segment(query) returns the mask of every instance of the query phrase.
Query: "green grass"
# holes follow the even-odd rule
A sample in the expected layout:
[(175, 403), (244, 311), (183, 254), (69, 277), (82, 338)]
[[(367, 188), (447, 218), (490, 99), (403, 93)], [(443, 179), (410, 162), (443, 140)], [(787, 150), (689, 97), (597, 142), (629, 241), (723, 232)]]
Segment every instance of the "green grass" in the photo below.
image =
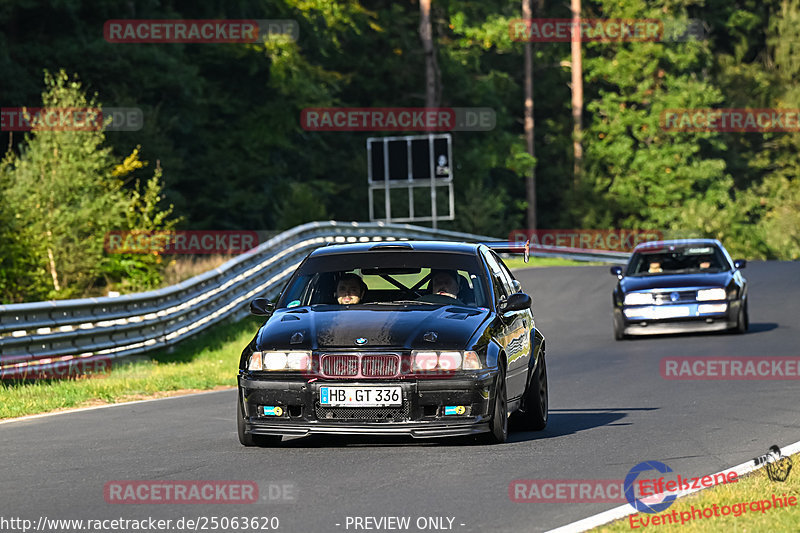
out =
[(604, 265), (607, 263), (599, 262), (592, 262), (578, 261), (554, 257), (530, 257), (530, 261), (526, 264), (522, 257), (512, 257), (514, 258), (503, 259), (504, 263), (511, 269), (542, 267), (557, 266), (591, 266)]
[(170, 395), (175, 391), (204, 390), (235, 386), (239, 360), (242, 350), (252, 338), (263, 319), (248, 317), (236, 323), (225, 323), (216, 326), (176, 346), (172, 352), (161, 350), (147, 354), (147, 359), (129, 363), (112, 364), (111, 373), (98, 376), (85, 376), (75, 379), (30, 381), (0, 381), (0, 419), (12, 418), (26, 415), (106, 403), (112, 403)]
[[(643, 528), (637, 521), (638, 529), (632, 529), (629, 517), (592, 530), (602, 533), (641, 531), (656, 531), (660, 533), (685, 532), (693, 533), (723, 531), (755, 533), (760, 532), (787, 532), (800, 530), (800, 453), (791, 457), (794, 466), (786, 482), (774, 482), (769, 479), (764, 468), (742, 478), (736, 483), (722, 484), (679, 499), (664, 512), (651, 515), (641, 513), (638, 517), (650, 517), (671, 515), (673, 510), (677, 512), (678, 524), (657, 525), (653, 524)], [(691, 512), (692, 505), (696, 509), (728, 506), (747, 502), (748, 510), (737, 517), (732, 513), (727, 516), (715, 516), (687, 521), (681, 526), (680, 519), (681, 511)], [(795, 496), (797, 500), (795, 506), (768, 509), (764, 512), (749, 509), (750, 502), (772, 499), (773, 494), (778, 498)]]

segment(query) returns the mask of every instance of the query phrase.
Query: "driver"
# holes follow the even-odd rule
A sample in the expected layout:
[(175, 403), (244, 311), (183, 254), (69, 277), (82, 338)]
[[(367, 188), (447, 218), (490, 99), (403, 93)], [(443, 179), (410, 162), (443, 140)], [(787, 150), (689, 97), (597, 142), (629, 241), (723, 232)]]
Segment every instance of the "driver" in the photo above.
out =
[(345, 273), (338, 281), (336, 289), (336, 297), (339, 304), (345, 305), (361, 303), (367, 288), (361, 277), (354, 273)]
[(431, 293), (449, 297), (457, 300), (457, 295), (459, 291), (459, 285), (456, 272), (449, 270), (432, 271), (432, 276), (430, 282)]
[(450, 305), (454, 304), (465, 305), (457, 296), (459, 289), (458, 274), (453, 270), (438, 270), (432, 269), (431, 271), (429, 284), (430, 294), (426, 294), (416, 299), (419, 301), (439, 304)]

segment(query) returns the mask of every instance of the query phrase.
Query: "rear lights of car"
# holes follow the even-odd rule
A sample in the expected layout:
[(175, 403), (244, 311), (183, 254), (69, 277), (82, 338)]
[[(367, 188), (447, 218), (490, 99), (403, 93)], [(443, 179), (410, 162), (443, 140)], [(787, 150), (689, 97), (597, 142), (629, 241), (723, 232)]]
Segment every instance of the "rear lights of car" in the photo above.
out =
[(648, 305), (654, 302), (652, 294), (648, 293), (639, 293), (634, 292), (626, 294), (624, 301), (624, 305)]
[(475, 370), (481, 368), (481, 364), (476, 352), (472, 351), (412, 351), (412, 371), (419, 371), (466, 370)]
[(726, 300), (726, 293), (725, 289), (719, 288), (715, 288), (711, 289), (706, 289), (698, 290), (696, 299), (699, 301)]
[(263, 352), (253, 352), (248, 361), (248, 370), (254, 371), (258, 370), (275, 371), (310, 371), (311, 367), (311, 353), (307, 351), (282, 352), (278, 351), (265, 351)]

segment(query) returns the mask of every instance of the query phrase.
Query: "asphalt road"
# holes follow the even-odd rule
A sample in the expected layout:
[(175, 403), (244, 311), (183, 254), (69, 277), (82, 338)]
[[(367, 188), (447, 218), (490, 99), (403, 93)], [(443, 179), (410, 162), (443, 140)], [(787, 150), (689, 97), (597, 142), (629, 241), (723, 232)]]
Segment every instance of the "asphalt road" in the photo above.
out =
[[(461, 441), (316, 437), (286, 440), (278, 449), (241, 448), (235, 433), (233, 390), (69, 414), (0, 425), (0, 530), (14, 530), (2, 518), (65, 519), (161, 518), (166, 519), (209, 517), (278, 517), (280, 532), (365, 531), (347, 517), (410, 516), (408, 531), (544, 531), (619, 505), (611, 503), (516, 503), (509, 500), (508, 487), (513, 479), (622, 479), (633, 465), (645, 460), (660, 460), (687, 477), (712, 473), (763, 454), (771, 444), (785, 445), (800, 440), (798, 381), (666, 381), (660, 377), (659, 362), (663, 356), (752, 356), (799, 355), (800, 263), (750, 263), (745, 273), (750, 285), (751, 332), (743, 336), (725, 334), (655, 337), (616, 342), (612, 338), (610, 307), (614, 279), (604, 267), (530, 269), (516, 272), (528, 292), (533, 295), (536, 322), (547, 337), (551, 416), (547, 430), (537, 433), (513, 433), (508, 444), (496, 446), (468, 445)], [(108, 504), (103, 496), (105, 483), (116, 480), (254, 480), (268, 496), (286, 499), (245, 505)], [(445, 517), (440, 524), (426, 517)]]

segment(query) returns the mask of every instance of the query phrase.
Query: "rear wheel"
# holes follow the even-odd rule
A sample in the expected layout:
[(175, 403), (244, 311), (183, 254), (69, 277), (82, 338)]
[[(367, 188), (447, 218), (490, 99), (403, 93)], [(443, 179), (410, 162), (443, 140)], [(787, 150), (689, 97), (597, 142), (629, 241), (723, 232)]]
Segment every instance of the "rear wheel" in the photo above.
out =
[(495, 396), (493, 404), (493, 413), (490, 425), (490, 431), (481, 436), (483, 441), (491, 444), (502, 443), (507, 440), (508, 430), (508, 423), (507, 402), (505, 378), (505, 371), (501, 366), (497, 376), (497, 380), (495, 388)]
[(246, 432), (243, 407), (241, 397), (240, 395), (237, 404), (237, 411), (236, 415), (237, 421), (237, 429), (239, 441), (243, 446), (252, 447), (254, 446), (263, 447), (275, 445), (281, 442), (282, 438), (280, 435), (254, 435)]
[(524, 410), (517, 413), (515, 417), (515, 422), (519, 424), (520, 429), (532, 431), (536, 431), (544, 429), (547, 425), (549, 408), (548, 399), (548, 386), (545, 351), (543, 346), (540, 352), (540, 360), (534, 373), (525, 396), (523, 406)]

